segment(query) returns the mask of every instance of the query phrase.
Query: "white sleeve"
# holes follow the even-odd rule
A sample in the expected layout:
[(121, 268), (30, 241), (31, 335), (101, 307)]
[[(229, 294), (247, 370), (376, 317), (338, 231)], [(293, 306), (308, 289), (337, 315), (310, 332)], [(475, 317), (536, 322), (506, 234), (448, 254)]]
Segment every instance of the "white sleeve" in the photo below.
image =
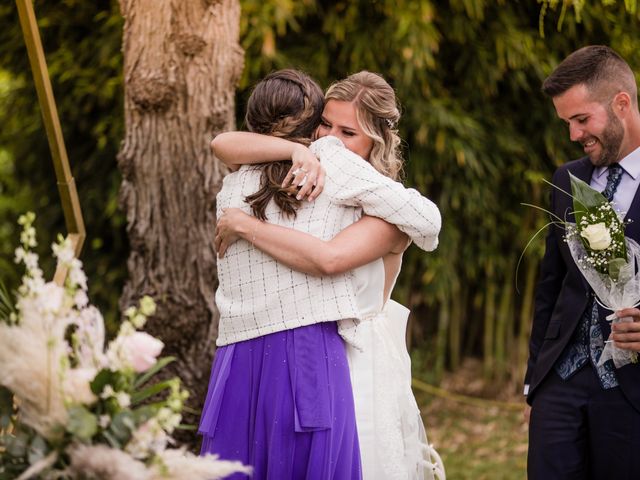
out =
[(373, 166), (356, 154), (345, 148), (340, 140), (335, 137), (328, 136), (315, 141), (310, 147), (313, 153), (317, 155), (326, 172), (326, 182), (323, 194), (329, 195), (336, 204), (361, 207), (367, 215), (378, 217), (396, 226), (410, 237), (417, 246), (426, 251), (433, 251), (438, 245), (438, 237), (441, 227), (441, 217), (438, 207), (430, 200), (420, 194), (417, 190), (408, 188), (378, 172)]

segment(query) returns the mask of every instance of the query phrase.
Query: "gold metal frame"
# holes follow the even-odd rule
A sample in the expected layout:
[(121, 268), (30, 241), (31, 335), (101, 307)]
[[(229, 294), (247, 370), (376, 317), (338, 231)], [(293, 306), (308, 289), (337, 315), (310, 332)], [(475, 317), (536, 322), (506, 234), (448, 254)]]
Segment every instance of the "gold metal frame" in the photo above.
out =
[[(68, 158), (47, 67), (42, 44), (33, 8), (32, 0), (16, 0), (21, 26), (27, 49), (48, 140), (51, 152), (68, 235), (72, 243), (76, 257), (80, 255), (86, 235), (81, 209), (74, 180), (71, 174)], [(54, 281), (59, 284), (63, 284), (67, 274), (65, 269), (57, 268), (54, 277)]]

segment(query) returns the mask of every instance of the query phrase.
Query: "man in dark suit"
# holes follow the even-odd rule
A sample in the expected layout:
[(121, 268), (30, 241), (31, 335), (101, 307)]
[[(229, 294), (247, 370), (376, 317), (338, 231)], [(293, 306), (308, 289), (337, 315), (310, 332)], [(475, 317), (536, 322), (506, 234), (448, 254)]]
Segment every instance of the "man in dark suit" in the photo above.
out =
[[(632, 364), (616, 369), (611, 361), (597, 366), (604, 343), (610, 336), (610, 325), (604, 318), (611, 313), (599, 307), (588, 284), (573, 259), (565, 242), (563, 229), (557, 225), (550, 227), (537, 290), (525, 389), (530, 407), (528, 473), (530, 480), (579, 479), (640, 480), (640, 364)], [(601, 191), (631, 222), (626, 228), (625, 235), (640, 242), (640, 193), (636, 194), (640, 180), (640, 116), (634, 74), (626, 62), (610, 48), (603, 46), (587, 46), (569, 55), (543, 83), (543, 92), (552, 99), (558, 116), (568, 125), (571, 140), (581, 143), (586, 156), (561, 166), (554, 174), (551, 195), (551, 211), (561, 218), (572, 221), (572, 199), (560, 190), (570, 192), (569, 172)], [(620, 337), (620, 346), (635, 348), (632, 337)], [(640, 328), (618, 333), (631, 336), (640, 343)]]

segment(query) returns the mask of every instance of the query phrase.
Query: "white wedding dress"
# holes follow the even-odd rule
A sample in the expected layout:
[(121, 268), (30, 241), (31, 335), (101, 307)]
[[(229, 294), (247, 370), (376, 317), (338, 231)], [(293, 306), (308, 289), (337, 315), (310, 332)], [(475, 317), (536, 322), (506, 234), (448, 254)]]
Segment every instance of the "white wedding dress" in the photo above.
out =
[(341, 325), (340, 331), (347, 342), (347, 349), (354, 395), (356, 417), (363, 471), (363, 480), (445, 480), (445, 474), (442, 462), (436, 451), (429, 445), (419, 409), (411, 389), (411, 364), (405, 341), (405, 334), (409, 310), (400, 304), (384, 297), (385, 268), (382, 258), (354, 270), (358, 305), (363, 314), (361, 321)]

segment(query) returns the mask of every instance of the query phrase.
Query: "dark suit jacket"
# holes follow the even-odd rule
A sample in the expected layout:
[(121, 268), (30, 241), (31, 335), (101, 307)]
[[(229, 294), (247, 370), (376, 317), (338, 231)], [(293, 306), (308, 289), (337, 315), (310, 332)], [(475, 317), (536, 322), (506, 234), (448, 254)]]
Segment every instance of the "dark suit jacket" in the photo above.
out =
[[(527, 400), (530, 404), (537, 388), (546, 376), (551, 372), (556, 361), (571, 338), (588, 303), (590, 288), (571, 256), (569, 249), (563, 239), (564, 231), (557, 226), (550, 226), (546, 241), (546, 248), (541, 267), (540, 278), (537, 284), (533, 324), (530, 343), (530, 351), (525, 381), (530, 386)], [(566, 192), (571, 192), (569, 172), (589, 184), (594, 167), (587, 156), (561, 166), (553, 175), (553, 184)], [(622, 391), (625, 396), (636, 409), (640, 412), (640, 364), (630, 364), (615, 370)], [(571, 221), (575, 221), (569, 213), (573, 210), (571, 197), (553, 187), (551, 194), (551, 211), (561, 218)], [(626, 228), (625, 235), (640, 242), (640, 196), (637, 191), (626, 217), (632, 221)], [(612, 312), (601, 309), (600, 321), (604, 339), (610, 335), (610, 325), (604, 318)]]

